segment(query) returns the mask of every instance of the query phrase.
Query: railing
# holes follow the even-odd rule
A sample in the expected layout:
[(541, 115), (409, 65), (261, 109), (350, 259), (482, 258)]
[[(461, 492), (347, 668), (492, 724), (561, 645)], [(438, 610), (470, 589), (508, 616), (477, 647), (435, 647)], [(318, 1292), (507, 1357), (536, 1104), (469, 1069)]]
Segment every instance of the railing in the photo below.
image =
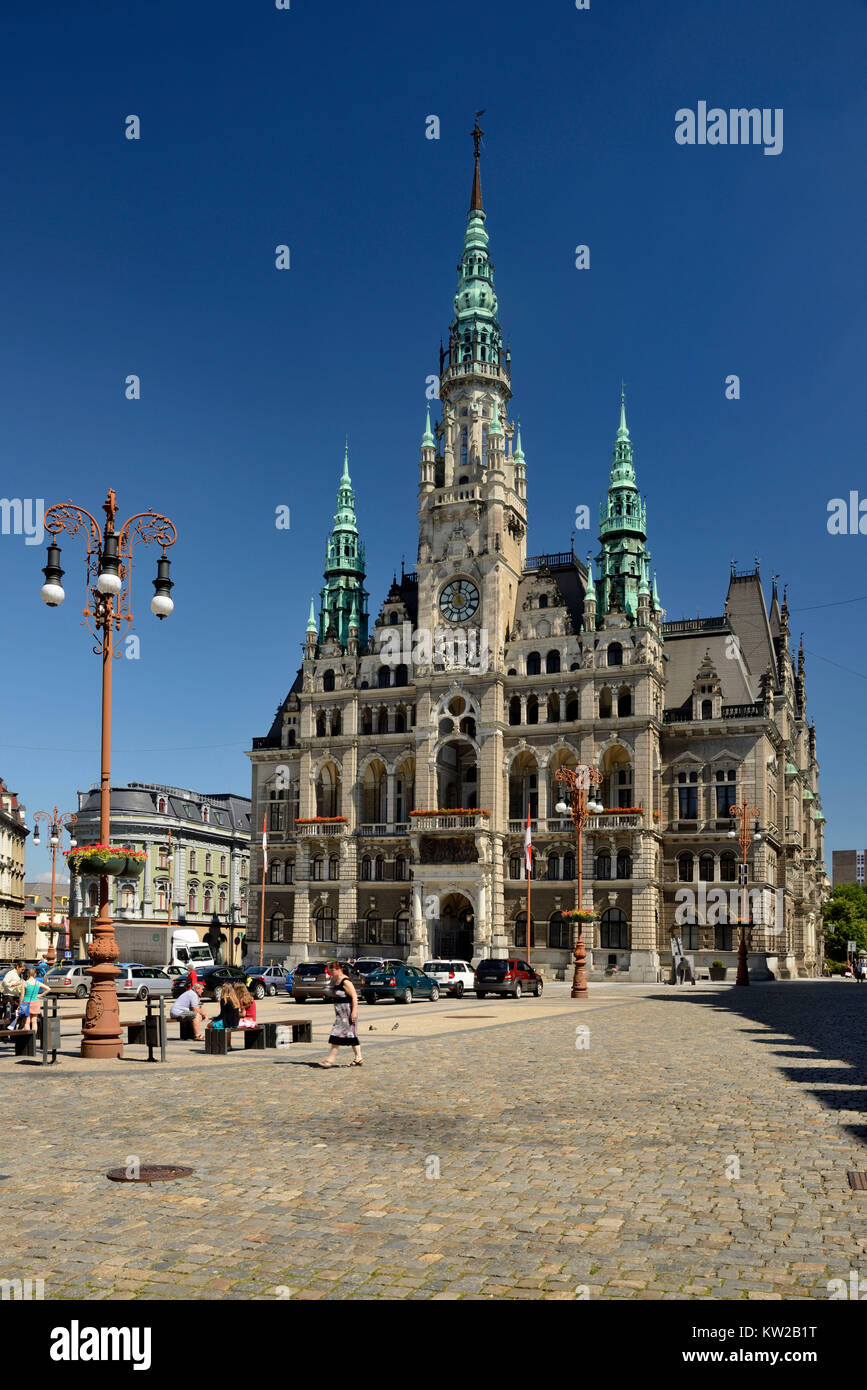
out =
[(722, 705), (722, 717), (732, 719), (761, 717), (763, 712), (763, 703), (761, 701), (749, 704), (729, 705)]
[(437, 831), (464, 831), (485, 830), (489, 829), (489, 817), (481, 812), (476, 812), (472, 814), (456, 815), (447, 813), (413, 816), (412, 825), (415, 830), (424, 832)]
[(314, 837), (321, 838), (326, 837), (331, 838), (343, 836), (348, 833), (348, 825), (344, 822), (333, 822), (329, 823), (311, 823), (296, 825), (295, 831), (297, 838), (305, 838)]
[(528, 558), (525, 562), (523, 569), (524, 573), (536, 570), (542, 567), (553, 568), (570, 566), (578, 563), (574, 552), (563, 552), (544, 554)]
[[(574, 828), (571, 818), (550, 817), (544, 818), (531, 819), (531, 834), (568, 832), (574, 834)], [(526, 829), (526, 820), (509, 819), (508, 830), (510, 834), (524, 834)]]
[(282, 745), (280, 735), (270, 736), (254, 737), (252, 741), (252, 747), (254, 751), (269, 748), (278, 748)]
[(667, 622), (662, 623), (662, 635), (691, 632), (696, 632), (722, 628), (727, 629), (729, 625), (726, 616), (718, 617), (700, 618)]
[(443, 382), (467, 375), (480, 375), (501, 377), (507, 381), (510, 379), (510, 372), (505, 364), (477, 361), (458, 362), (444, 367), (441, 376), (441, 382)]
[(356, 833), (359, 837), (368, 838), (382, 838), (405, 835), (409, 832), (407, 822), (396, 822), (391, 824), (385, 823), (367, 823), (358, 825)]
[(585, 827), (590, 831), (635, 829), (643, 827), (644, 817), (644, 812), (616, 812), (608, 814), (589, 816)]
[(476, 484), (468, 484), (463, 486), (439, 489), (434, 493), (434, 505), (453, 503), (457, 501), (474, 501), (481, 500), (481, 487)]

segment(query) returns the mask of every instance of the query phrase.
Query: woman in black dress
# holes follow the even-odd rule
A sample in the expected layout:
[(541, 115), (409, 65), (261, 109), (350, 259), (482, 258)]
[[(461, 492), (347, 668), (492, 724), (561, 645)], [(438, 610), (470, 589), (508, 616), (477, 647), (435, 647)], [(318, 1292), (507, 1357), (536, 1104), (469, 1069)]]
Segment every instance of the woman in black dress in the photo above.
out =
[(349, 1066), (362, 1066), (362, 1061), (357, 1029), (358, 997), (354, 986), (345, 973), (343, 967), (338, 961), (330, 966), (332, 985), (332, 995), (335, 1011), (335, 1020), (329, 1040), (331, 1049), (327, 1060), (319, 1065), (323, 1068), (334, 1067), (340, 1046), (349, 1046), (353, 1048), (354, 1059)]

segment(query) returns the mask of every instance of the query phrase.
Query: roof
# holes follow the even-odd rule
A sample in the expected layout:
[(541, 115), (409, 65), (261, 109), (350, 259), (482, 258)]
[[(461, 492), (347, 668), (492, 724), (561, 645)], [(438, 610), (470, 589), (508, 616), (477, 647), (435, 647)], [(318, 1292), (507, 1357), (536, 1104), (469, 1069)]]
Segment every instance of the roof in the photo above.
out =
[[(112, 788), (110, 796), (111, 813), (131, 813), (150, 818), (165, 814), (192, 825), (249, 832), (251, 821), (251, 802), (249, 798), (229, 793), (204, 793), (154, 784), (131, 783), (124, 787)], [(98, 814), (100, 806), (100, 790), (93, 787), (88, 793), (79, 793), (79, 817)], [(167, 799), (167, 813), (157, 812), (158, 799), (163, 796)], [(202, 806), (208, 806), (210, 813), (208, 822), (203, 819)]]

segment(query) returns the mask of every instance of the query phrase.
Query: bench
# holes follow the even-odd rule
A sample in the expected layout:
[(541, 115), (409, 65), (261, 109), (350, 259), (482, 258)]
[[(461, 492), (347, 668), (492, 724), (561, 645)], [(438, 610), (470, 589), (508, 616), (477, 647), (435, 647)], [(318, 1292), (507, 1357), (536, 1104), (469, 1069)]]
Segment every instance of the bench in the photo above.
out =
[(291, 1043), (312, 1043), (312, 1022), (308, 1019), (294, 1018), (290, 1019), (265, 1021), (253, 1027), (226, 1029), (208, 1028), (205, 1034), (205, 1051), (207, 1055), (227, 1055), (229, 1037), (236, 1032), (244, 1035), (244, 1050), (253, 1049), (258, 1050), (275, 1049), (282, 1044), (278, 1039), (278, 1030), (282, 1028), (291, 1030)]
[(1, 1029), (0, 1034), (0, 1039), (7, 1040), (11, 1038), (14, 1042), (16, 1056), (26, 1056), (35, 1057), (37, 1036), (35, 1030)]

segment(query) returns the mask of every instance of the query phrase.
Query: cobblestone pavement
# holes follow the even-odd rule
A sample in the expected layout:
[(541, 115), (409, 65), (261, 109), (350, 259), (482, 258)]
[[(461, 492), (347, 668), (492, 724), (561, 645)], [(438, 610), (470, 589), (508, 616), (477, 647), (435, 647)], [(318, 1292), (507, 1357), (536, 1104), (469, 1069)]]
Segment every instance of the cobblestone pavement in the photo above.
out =
[[(157, 1067), (125, 1063), (83, 1064), (66, 1057), (55, 1072), (4, 1057), (1, 1063), (8, 1119), (0, 1186), (7, 1222), (15, 1221), (20, 1269), (7, 1259), (5, 1277), (44, 1278), (46, 1298), (543, 1299), (828, 1299), (827, 1280), (867, 1272), (867, 1195), (849, 1191), (847, 1169), (867, 1168), (867, 989), (839, 980), (732, 988), (598, 987), (581, 1006), (550, 990), (541, 1001), (449, 1001), (445, 1005), (361, 1008), (365, 1067), (315, 1070), (331, 1012), (307, 1007), (316, 1022), (316, 1046)], [(133, 1154), (145, 1162), (190, 1164), (193, 1178), (149, 1187), (108, 1183), (104, 1172)]]

